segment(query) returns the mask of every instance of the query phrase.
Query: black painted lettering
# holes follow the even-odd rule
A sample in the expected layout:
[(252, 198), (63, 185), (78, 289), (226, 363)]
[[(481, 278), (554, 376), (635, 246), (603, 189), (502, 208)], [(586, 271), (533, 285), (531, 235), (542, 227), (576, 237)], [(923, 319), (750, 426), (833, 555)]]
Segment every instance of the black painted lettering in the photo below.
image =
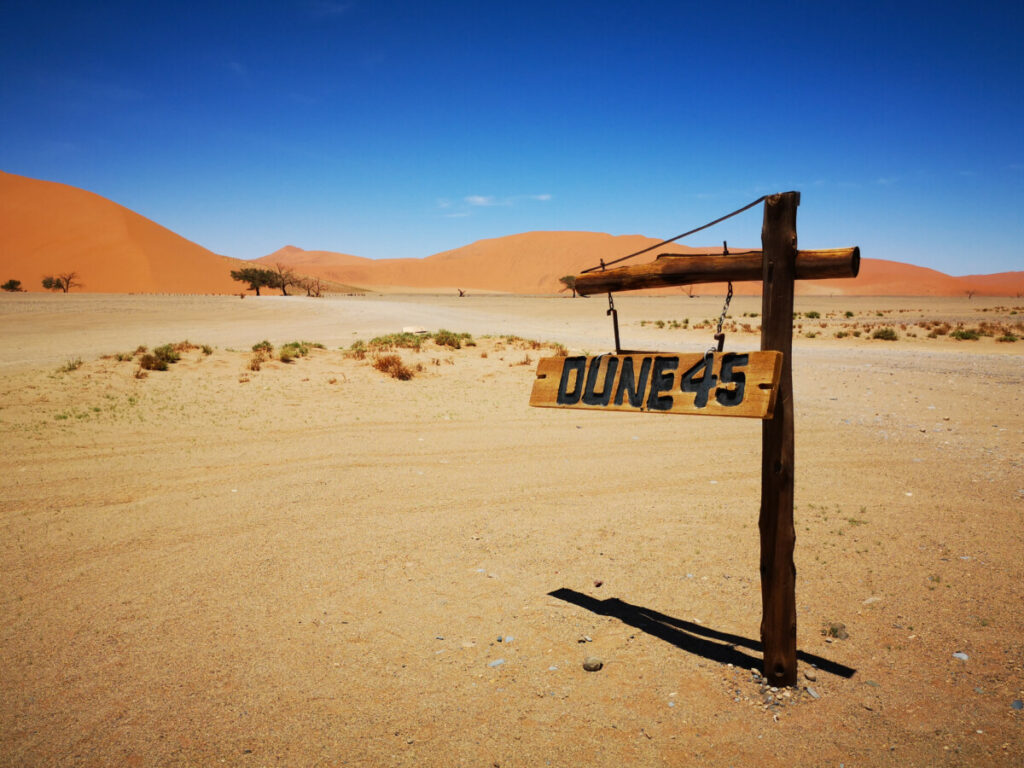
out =
[(721, 365), (720, 376), (721, 385), (734, 384), (731, 390), (719, 385), (715, 395), (718, 403), (724, 406), (735, 406), (740, 404), (743, 400), (745, 389), (745, 374), (734, 369), (749, 364), (749, 354), (742, 354), (728, 353), (723, 356)]
[(682, 375), (680, 379), (680, 388), (682, 392), (694, 393), (694, 408), (703, 408), (707, 405), (709, 392), (714, 388), (718, 378), (712, 373), (714, 360), (713, 356), (709, 355), (704, 357)]
[[(560, 405), (573, 405), (579, 402), (583, 387), (586, 358), (582, 356), (565, 358), (556, 402)], [(568, 387), (570, 377), (575, 371), (575, 380), (571, 392)]]
[(672, 389), (675, 378), (673, 372), (678, 366), (678, 357), (663, 357), (654, 357), (651, 388), (647, 403), (648, 410), (666, 411), (671, 409), (673, 401), (672, 395), (662, 395), (661, 393)]
[(622, 405), (624, 396), (628, 396), (630, 406), (638, 408), (642, 407), (652, 363), (652, 358), (648, 357), (643, 358), (638, 376), (634, 377), (633, 357), (624, 357), (620, 377), (614, 400), (615, 405)]
[(615, 376), (619, 362), (618, 358), (608, 356), (603, 388), (600, 393), (595, 393), (595, 387), (599, 372), (602, 357), (596, 357), (591, 360), (582, 399), (585, 404), (593, 406), (607, 406), (611, 398)]

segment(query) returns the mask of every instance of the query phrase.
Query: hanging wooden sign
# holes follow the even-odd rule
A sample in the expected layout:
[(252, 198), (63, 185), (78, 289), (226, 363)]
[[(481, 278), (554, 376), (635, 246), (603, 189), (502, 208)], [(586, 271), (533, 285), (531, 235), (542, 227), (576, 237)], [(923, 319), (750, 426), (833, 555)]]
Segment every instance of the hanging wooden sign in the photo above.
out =
[(782, 353), (774, 350), (741, 353), (677, 354), (656, 352), (544, 358), (540, 360), (530, 400), (530, 406), (605, 410), (610, 411), (692, 414), (772, 419), (782, 365)]

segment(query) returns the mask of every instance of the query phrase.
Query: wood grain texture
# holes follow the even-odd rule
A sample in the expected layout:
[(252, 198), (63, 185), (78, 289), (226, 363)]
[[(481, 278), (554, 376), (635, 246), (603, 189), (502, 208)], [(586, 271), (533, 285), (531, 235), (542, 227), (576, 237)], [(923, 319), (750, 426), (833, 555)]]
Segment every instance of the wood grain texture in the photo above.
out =
[(665, 413), (771, 419), (776, 399), (776, 389), (783, 363), (781, 354), (773, 350), (743, 353), (715, 353), (710, 360), (710, 381), (704, 353), (682, 354), (652, 352), (597, 356), (553, 357), (540, 359), (530, 401), (530, 406), (603, 410), (607, 411)]
[[(763, 271), (763, 251), (756, 250), (732, 254), (690, 255), (663, 254), (652, 262), (577, 275), (575, 279), (575, 290), (581, 295), (714, 282), (761, 281)], [(860, 255), (858, 246), (849, 248), (799, 251), (796, 256), (795, 279), (817, 279), (855, 277), (859, 273)]]
[(797, 678), (795, 576), (794, 552), (795, 536), (793, 515), (794, 495), (794, 422), (791, 357), (793, 326), (792, 316), (797, 255), (796, 216), (800, 193), (791, 192), (769, 197), (765, 203), (761, 245), (764, 250), (761, 348), (782, 351), (783, 360), (774, 417), (762, 423), (762, 484), (759, 523), (761, 551), (760, 568), (762, 591), (762, 636), (764, 673), (770, 684), (778, 686), (795, 685)]

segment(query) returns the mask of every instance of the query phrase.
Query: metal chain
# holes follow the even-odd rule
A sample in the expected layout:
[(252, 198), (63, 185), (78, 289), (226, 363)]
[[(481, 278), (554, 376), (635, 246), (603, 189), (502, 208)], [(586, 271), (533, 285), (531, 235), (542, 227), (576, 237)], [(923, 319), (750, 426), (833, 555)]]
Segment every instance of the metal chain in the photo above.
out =
[(709, 357), (716, 351), (722, 352), (724, 345), (724, 334), (722, 331), (724, 320), (727, 314), (733, 294), (733, 286), (730, 280), (728, 284), (727, 292), (722, 311), (718, 320), (716, 331), (714, 335), (717, 345), (708, 348), (705, 357)]

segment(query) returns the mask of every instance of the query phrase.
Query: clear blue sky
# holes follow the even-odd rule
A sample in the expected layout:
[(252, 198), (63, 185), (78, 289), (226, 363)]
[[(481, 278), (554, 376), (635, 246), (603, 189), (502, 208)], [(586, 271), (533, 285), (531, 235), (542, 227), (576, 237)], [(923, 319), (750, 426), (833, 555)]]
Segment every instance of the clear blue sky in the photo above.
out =
[[(864, 256), (905, 261), (957, 274), (1024, 269), (1024, 9), (1020, 2), (757, 2), (391, 2), (384, 0), (265, 2), (48, 2), (5, 0), (0, 4), (0, 170), (80, 186), (120, 203), (221, 254), (252, 259), (287, 244), (377, 258), (420, 257), (482, 239), (533, 230), (586, 230), (669, 238), (767, 193), (797, 189), (803, 193), (798, 222), (801, 248), (860, 245)], [(759, 245), (760, 212), (752, 211), (687, 243)]]

